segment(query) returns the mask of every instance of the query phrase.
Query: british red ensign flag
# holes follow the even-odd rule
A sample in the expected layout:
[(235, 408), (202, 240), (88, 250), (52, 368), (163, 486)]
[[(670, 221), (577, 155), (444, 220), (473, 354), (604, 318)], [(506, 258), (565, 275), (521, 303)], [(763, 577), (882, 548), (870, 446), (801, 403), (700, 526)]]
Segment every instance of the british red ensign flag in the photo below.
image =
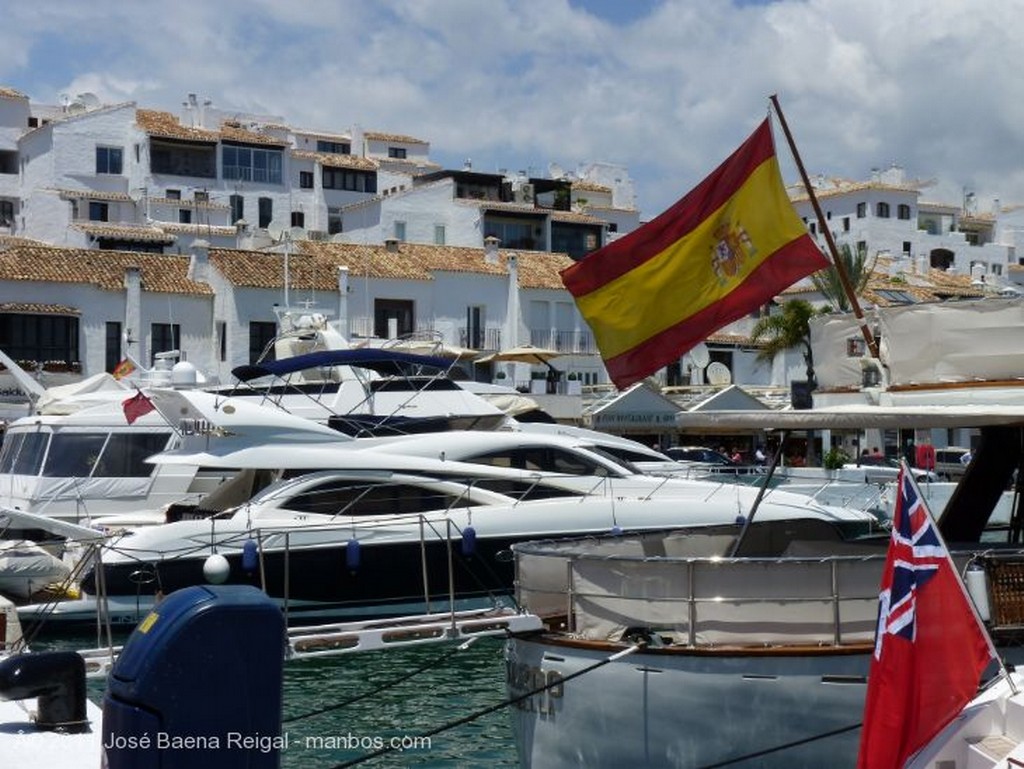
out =
[(898, 769), (959, 714), (965, 705), (977, 694), (980, 677), (992, 658), (987, 637), (975, 614), (922, 498), (904, 466), (900, 472), (890, 545), (881, 584), (879, 616), (874, 653), (870, 667), (857, 769)]

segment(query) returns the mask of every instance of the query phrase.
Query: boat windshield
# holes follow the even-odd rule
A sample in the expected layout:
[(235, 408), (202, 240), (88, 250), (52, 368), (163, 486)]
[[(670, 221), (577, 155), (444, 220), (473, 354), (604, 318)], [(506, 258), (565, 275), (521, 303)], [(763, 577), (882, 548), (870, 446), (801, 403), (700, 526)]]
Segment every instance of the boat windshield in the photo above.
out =
[(20, 432), (9, 432), (4, 440), (0, 456), (0, 473), (19, 475), (29, 475), (34, 476), (39, 474), (51, 433), (37, 432), (24, 433)]

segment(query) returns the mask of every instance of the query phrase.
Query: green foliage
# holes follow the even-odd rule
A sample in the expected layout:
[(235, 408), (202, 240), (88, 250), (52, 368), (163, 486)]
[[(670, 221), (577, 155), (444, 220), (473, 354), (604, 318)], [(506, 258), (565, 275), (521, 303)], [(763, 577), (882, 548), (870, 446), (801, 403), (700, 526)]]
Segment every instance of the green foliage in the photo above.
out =
[[(877, 260), (877, 256), (869, 261), (866, 247), (860, 247), (855, 255), (848, 242), (838, 245), (839, 257), (855, 294), (860, 295), (864, 290), (874, 270)], [(849, 297), (843, 287), (838, 270), (834, 264), (812, 275), (811, 279), (816, 288), (830, 304), (834, 308), (841, 312), (849, 312), (852, 308)]]
[(825, 455), (823, 459), (823, 466), (827, 469), (839, 469), (845, 464), (850, 463), (850, 456), (840, 448), (832, 447)]

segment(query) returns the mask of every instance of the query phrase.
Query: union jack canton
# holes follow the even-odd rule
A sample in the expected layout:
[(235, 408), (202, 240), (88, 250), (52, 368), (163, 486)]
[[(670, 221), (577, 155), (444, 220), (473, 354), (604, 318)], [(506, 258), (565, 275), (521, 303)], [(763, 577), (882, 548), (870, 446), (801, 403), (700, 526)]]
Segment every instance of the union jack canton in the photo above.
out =
[(876, 660), (881, 658), (883, 641), (886, 634), (899, 635), (912, 642), (916, 636), (916, 592), (933, 576), (946, 557), (933, 523), (907, 473), (903, 471), (900, 475), (899, 492), (894, 512), (891, 547), (895, 554), (888, 584), (883, 584), (880, 596), (879, 622), (874, 653)]

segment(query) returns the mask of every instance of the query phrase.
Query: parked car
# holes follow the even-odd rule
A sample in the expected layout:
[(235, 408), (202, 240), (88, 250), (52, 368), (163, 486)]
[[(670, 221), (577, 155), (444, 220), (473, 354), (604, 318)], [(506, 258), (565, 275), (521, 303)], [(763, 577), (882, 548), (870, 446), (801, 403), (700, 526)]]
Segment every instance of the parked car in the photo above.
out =
[(729, 457), (718, 451), (706, 447), (688, 446), (666, 448), (664, 454), (677, 461), (724, 466), (734, 466), (735, 464)]
[(942, 480), (958, 480), (965, 472), (971, 453), (969, 448), (953, 446), (935, 449), (935, 471)]
[[(900, 463), (895, 459), (881, 455), (862, 455), (853, 462), (842, 465), (844, 469), (863, 469), (865, 473), (865, 481), (871, 483), (881, 483), (896, 480), (899, 473)], [(936, 481), (940, 480), (939, 473), (920, 468), (911, 467), (915, 480), (919, 482)]]

